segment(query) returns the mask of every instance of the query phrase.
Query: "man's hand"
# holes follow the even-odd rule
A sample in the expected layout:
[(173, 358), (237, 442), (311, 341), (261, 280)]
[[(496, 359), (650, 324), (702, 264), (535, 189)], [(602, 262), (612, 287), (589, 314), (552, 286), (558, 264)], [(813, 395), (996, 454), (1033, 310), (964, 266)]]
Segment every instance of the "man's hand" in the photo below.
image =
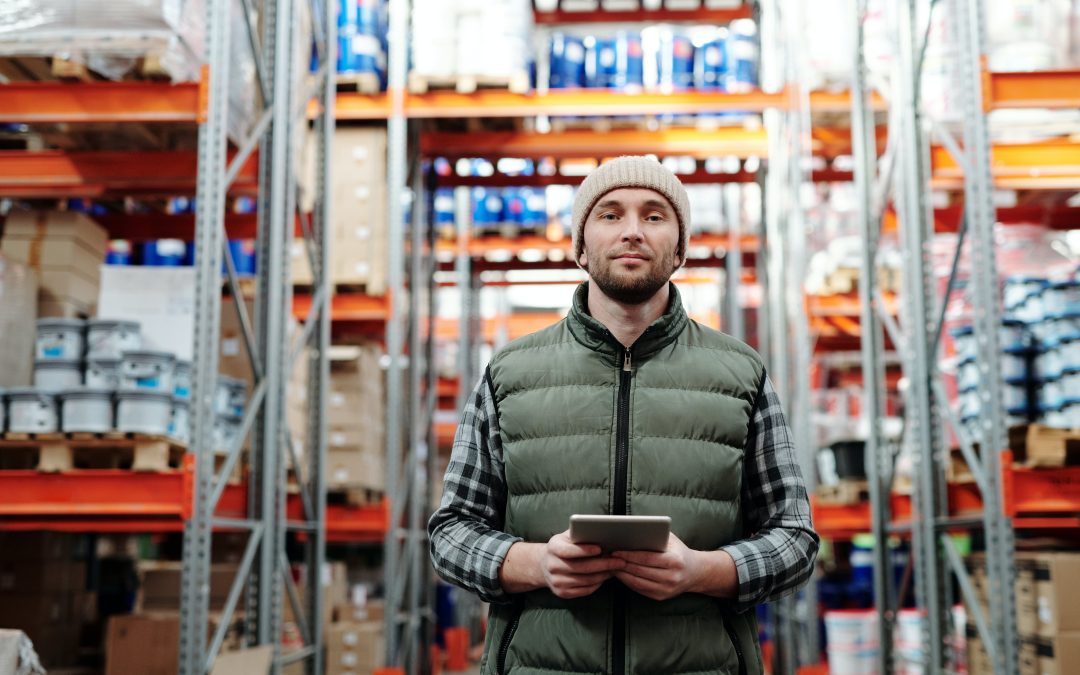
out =
[(737, 592), (737, 575), (733, 560), (727, 552), (721, 551), (702, 552), (690, 549), (676, 536), (671, 533), (665, 552), (635, 551), (624, 551), (612, 553), (613, 557), (626, 561), (625, 568), (614, 573), (615, 577), (630, 589), (646, 597), (660, 601), (669, 599), (688, 592), (702, 593), (719, 597), (733, 597)]
[(600, 546), (574, 544), (569, 538), (569, 529), (554, 536), (548, 541), (541, 559), (541, 568), (545, 583), (557, 597), (568, 599), (584, 597), (594, 593), (602, 583), (627, 566), (624, 560), (612, 557), (601, 556)]

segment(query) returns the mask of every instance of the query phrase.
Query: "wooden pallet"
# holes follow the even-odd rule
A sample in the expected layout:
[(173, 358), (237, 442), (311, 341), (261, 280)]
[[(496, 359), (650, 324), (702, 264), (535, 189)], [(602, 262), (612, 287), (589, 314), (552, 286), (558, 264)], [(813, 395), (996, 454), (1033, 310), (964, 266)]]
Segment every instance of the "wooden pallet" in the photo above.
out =
[[(14, 82), (56, 80), (72, 82), (84, 82), (99, 81), (108, 79), (91, 70), (84, 63), (58, 56), (0, 56), (0, 76)], [(169, 79), (170, 76), (162, 64), (162, 53), (148, 53), (136, 61), (134, 68), (122, 79), (147, 80)]]
[(363, 94), (378, 94), (381, 90), (381, 84), (380, 79), (376, 73), (354, 73), (344, 74), (340, 73), (335, 76), (335, 80), (338, 91), (353, 91)]
[(122, 469), (134, 471), (166, 471), (179, 469), (186, 447), (175, 440), (161, 436), (117, 432), (103, 433), (71, 433), (29, 434), (9, 432), (0, 441), (0, 468), (12, 469), (16, 468), (33, 469), (44, 472), (63, 472), (87, 469)]
[(867, 480), (842, 480), (834, 485), (817, 485), (816, 495), (819, 503), (834, 505), (853, 505), (869, 500)]
[(471, 94), (481, 88), (492, 89), (505, 89), (515, 93), (527, 93), (530, 88), (530, 79), (527, 71), (521, 71), (505, 76), (469, 75), (462, 74), (449, 76), (431, 76), (413, 72), (409, 74), (408, 88), (412, 94), (423, 94), (435, 89), (453, 89), (461, 94)]
[(498, 237), (506, 239), (512, 239), (529, 236), (546, 236), (547, 225), (537, 226), (526, 226), (506, 224), (506, 225), (473, 228), (472, 237), (475, 239), (482, 239), (486, 237)]

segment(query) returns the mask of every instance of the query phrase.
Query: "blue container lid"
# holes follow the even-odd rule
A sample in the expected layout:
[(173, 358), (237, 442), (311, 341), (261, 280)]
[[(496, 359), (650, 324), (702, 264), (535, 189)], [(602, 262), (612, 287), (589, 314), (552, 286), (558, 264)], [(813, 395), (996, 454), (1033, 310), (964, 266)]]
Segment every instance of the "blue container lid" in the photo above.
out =
[(964, 325), (962, 326), (954, 327), (950, 332), (953, 337), (960, 337), (969, 335), (973, 335), (974, 331), (973, 326), (969, 325)]
[(1017, 274), (1015, 275), (1010, 275), (1006, 277), (1005, 283), (1010, 284), (1038, 284), (1045, 286), (1049, 284), (1049, 280), (1043, 277), (1039, 277), (1032, 275)]
[(1050, 283), (1049, 287), (1053, 289), (1060, 289), (1080, 287), (1080, 279), (1068, 279)]

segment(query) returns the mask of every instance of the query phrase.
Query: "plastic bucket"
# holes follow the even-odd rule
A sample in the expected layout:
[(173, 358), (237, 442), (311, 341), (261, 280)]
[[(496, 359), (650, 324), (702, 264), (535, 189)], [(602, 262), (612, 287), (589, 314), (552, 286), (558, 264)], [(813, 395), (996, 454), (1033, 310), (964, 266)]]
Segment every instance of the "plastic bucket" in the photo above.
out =
[(114, 407), (113, 403), (114, 391), (106, 389), (98, 389), (85, 387), (61, 392), (58, 397), (60, 404), (62, 427), (63, 432), (83, 432), (104, 433), (114, 429)]
[(8, 405), (8, 428), (9, 432), (26, 433), (51, 433), (59, 430), (59, 421), (55, 395), (35, 388), (19, 388), (8, 390), (5, 395)]
[(86, 322), (78, 319), (50, 318), (45, 318), (37, 320), (36, 354), (35, 358), (39, 361), (50, 360), (68, 361), (82, 359), (85, 348), (85, 334)]
[(215, 452), (221, 454), (230, 451), (238, 436), (241, 429), (242, 422), (242, 418), (238, 416), (228, 415), (216, 415), (214, 423), (214, 433), (213, 435)]
[(121, 390), (117, 395), (116, 427), (120, 432), (139, 433), (153, 435), (164, 435), (168, 433), (172, 415), (172, 404), (173, 398), (171, 394), (150, 390)]
[(215, 394), (214, 411), (217, 416), (243, 417), (247, 396), (247, 384), (242, 380), (225, 376), (219, 376)]
[(192, 362), (180, 360), (176, 362), (174, 372), (174, 396), (187, 400), (189, 400), (191, 395), (192, 379)]
[(176, 358), (174, 354), (166, 352), (140, 350), (127, 352), (122, 355), (120, 373), (122, 390), (155, 391), (172, 395), (174, 388), (174, 374)]
[(830, 653), (833, 649), (857, 651), (872, 648), (876, 650), (878, 645), (877, 624), (877, 613), (873, 610), (834, 610), (826, 611), (824, 617), (827, 642)]
[(879, 651), (877, 647), (854, 650), (846, 650), (829, 647), (828, 650), (830, 675), (877, 675), (877, 660)]
[(1024, 381), (1028, 378), (1028, 360), (1026, 352), (1006, 352), (1001, 355), (1001, 366), (1003, 379), (1010, 383), (1020, 383)]
[(1027, 386), (1018, 384), (1010, 384), (1006, 383), (1002, 390), (1003, 401), (1004, 407), (1008, 410), (1026, 410), (1028, 401), (1027, 394)]
[(171, 415), (168, 433), (168, 436), (180, 442), (185, 444), (190, 442), (190, 405), (188, 400), (174, 396), (172, 402)]
[(120, 360), (111, 358), (96, 358), (88, 360), (85, 373), (85, 385), (90, 388), (101, 389), (120, 389)]
[[(1027, 327), (1025, 321), (1014, 319), (1003, 319), (999, 335), (1000, 337), (1000, 348), (1005, 351), (1021, 351), (1028, 348)], [(1040, 315), (1036, 320), (1041, 320), (1041, 308)]]
[(88, 321), (87, 330), (87, 359), (114, 359), (119, 360), (124, 352), (139, 350), (142, 345), (140, 326), (138, 322), (132, 321), (110, 320), (97, 319)]
[(82, 361), (74, 360), (61, 361), (57, 360), (40, 360), (35, 362), (34, 369), (34, 388), (55, 393), (60, 391), (82, 386), (83, 380)]
[(1080, 313), (1080, 281), (1074, 279), (1051, 283), (1044, 292), (1044, 307), (1047, 315), (1058, 317), (1076, 313)]

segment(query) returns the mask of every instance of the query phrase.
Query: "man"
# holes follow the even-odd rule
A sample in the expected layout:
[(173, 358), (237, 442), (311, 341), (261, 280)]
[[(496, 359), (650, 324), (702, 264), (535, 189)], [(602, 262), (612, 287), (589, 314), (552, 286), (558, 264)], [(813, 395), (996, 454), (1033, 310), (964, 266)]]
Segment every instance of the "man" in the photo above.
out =
[[(642, 157), (623, 157), (601, 165), (587, 177), (576, 195), (573, 212), (575, 260), (590, 276), (577, 290), (569, 316), (555, 325), (507, 345), (493, 357), (466, 410), (456, 436), (440, 508), (430, 519), (431, 557), (441, 576), (492, 603), (481, 673), (742, 674), (762, 673), (753, 606), (793, 592), (809, 578), (818, 551), (806, 494), (780, 405), (757, 354), (743, 343), (689, 320), (670, 277), (685, 261), (690, 215), (687, 193), (677, 178), (657, 161)], [(665, 553), (625, 551), (602, 555), (598, 546), (572, 544), (567, 529), (571, 514), (670, 515), (673, 529)]]

